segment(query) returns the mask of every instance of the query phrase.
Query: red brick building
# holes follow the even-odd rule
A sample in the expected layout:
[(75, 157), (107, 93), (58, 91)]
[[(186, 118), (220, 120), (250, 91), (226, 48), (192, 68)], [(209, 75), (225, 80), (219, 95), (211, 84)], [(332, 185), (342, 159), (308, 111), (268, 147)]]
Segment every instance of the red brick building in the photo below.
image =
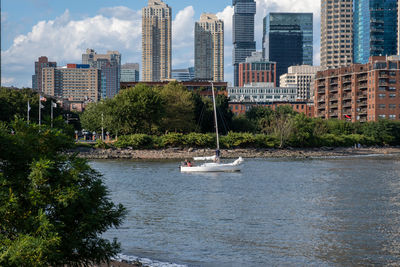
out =
[(273, 83), (276, 87), (276, 62), (271, 62), (262, 61), (258, 62), (244, 62), (239, 64), (239, 82), (238, 86), (242, 88), (245, 84), (256, 83)]
[(400, 120), (400, 62), (398, 57), (371, 57), (369, 63), (365, 64), (354, 64), (350, 66), (322, 71), (317, 73), (314, 86), (314, 90), (315, 116), (322, 118), (334, 118), (350, 120), (356, 122), (376, 121), (380, 118), (385, 119)]
[(291, 102), (283, 101), (281, 102), (256, 102), (258, 103), (252, 102), (230, 102), (229, 105), (230, 108), (235, 115), (242, 115), (244, 114), (253, 107), (261, 106), (266, 107), (270, 107), (273, 111), (274, 109), (275, 111), (276, 107), (281, 106), (288, 105), (292, 107), (294, 111), (305, 114), (308, 117), (313, 117), (314, 115), (314, 106), (312, 103), (301, 101), (295, 101)]

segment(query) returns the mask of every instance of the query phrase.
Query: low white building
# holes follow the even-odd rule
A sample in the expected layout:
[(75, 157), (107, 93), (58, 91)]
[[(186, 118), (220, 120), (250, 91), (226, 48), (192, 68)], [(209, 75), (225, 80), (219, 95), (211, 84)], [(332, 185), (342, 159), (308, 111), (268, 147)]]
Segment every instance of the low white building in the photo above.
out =
[(251, 84), (247, 84), (242, 87), (228, 87), (228, 96), (232, 102), (265, 102), (288, 101), (295, 101), (297, 94), (297, 88), (292, 86), (293, 87), (275, 87), (273, 83), (253, 83)]
[(320, 66), (300, 65), (302, 66), (292, 66), (288, 68), (288, 73), (284, 74), (280, 76), (280, 86), (285, 87), (297, 87), (297, 99), (308, 100), (312, 98), (311, 86), (315, 78), (316, 73), (324, 68)]

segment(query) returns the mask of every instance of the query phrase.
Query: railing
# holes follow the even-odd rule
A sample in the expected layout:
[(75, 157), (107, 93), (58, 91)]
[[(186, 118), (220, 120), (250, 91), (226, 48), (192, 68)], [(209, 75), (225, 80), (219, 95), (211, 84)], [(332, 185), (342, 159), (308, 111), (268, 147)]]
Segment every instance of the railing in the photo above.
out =
[(351, 100), (352, 98), (351, 94), (344, 94), (342, 98), (344, 99), (342, 100)]

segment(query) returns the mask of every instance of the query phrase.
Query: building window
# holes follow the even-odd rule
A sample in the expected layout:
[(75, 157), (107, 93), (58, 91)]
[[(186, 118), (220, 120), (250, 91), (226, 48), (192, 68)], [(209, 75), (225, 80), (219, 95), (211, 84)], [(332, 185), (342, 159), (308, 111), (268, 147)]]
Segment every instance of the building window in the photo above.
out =
[(389, 119), (393, 120), (396, 119), (396, 115), (391, 114), (390, 116), (389, 114)]
[(379, 108), (382, 109), (386, 108), (386, 105), (384, 104), (379, 104)]

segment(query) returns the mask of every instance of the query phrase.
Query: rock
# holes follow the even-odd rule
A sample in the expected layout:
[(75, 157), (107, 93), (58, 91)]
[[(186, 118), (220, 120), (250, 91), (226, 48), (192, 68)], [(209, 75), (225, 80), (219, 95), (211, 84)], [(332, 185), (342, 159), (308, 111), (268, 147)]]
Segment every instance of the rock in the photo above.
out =
[(189, 152), (193, 152), (195, 150), (192, 148), (190, 148), (186, 151)]

